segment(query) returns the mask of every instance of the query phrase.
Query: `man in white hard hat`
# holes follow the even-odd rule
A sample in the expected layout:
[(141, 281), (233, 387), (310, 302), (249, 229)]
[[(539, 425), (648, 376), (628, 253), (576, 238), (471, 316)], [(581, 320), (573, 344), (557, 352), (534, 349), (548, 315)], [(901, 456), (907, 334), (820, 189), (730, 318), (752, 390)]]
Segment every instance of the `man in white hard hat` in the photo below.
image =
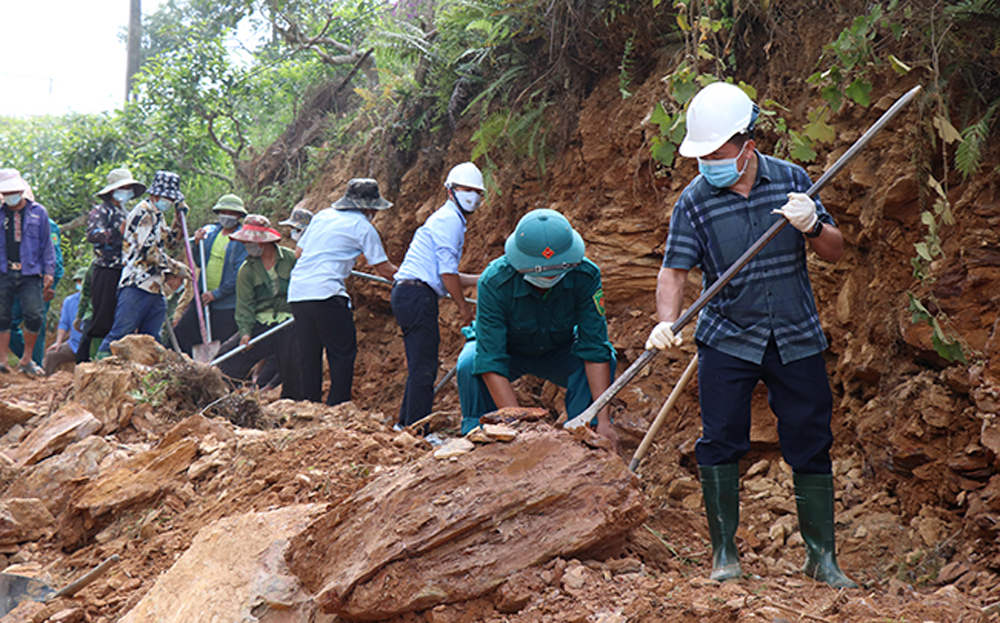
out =
[(450, 294), (458, 308), (462, 326), (471, 324), (474, 318), (474, 310), (464, 297), (463, 288), (475, 287), (479, 275), (459, 272), (467, 221), (481, 203), (485, 193), (483, 174), (473, 162), (464, 162), (450, 169), (444, 184), (448, 198), (415, 232), (404, 259), (396, 273), (391, 299), (393, 313), (403, 332), (408, 369), (408, 376), (399, 415), (399, 425), (404, 428), (430, 414), (433, 401), (433, 389), (438, 367), (438, 351), (440, 339), (438, 320), (438, 300)]
[(698, 346), (700, 402), (703, 432), (695, 447), (713, 548), (712, 580), (740, 579), (742, 572), (734, 539), (739, 520), (739, 460), (750, 450), (751, 395), (759, 381), (768, 386), (770, 406), (777, 417), (783, 459), (792, 467), (800, 529), (808, 551), (804, 574), (838, 588), (857, 586), (841, 570), (836, 560), (833, 515), (833, 488), (830, 461), (832, 396), (822, 353), (827, 346), (814, 301), (805, 258), (809, 247), (823, 260), (837, 262), (843, 253), (843, 237), (821, 203), (805, 194), (812, 182), (802, 167), (757, 152), (753, 133), (758, 108), (740, 87), (720, 82), (705, 87), (692, 100), (688, 108), (686, 135), (679, 149), (681, 156), (698, 159), (700, 174), (685, 188), (673, 211), (655, 298), (659, 322), (650, 334), (646, 348), (677, 348), (683, 341), (670, 327), (680, 315), (688, 270), (699, 266), (706, 289), (781, 217), (793, 226), (784, 228), (701, 311), (694, 337)]

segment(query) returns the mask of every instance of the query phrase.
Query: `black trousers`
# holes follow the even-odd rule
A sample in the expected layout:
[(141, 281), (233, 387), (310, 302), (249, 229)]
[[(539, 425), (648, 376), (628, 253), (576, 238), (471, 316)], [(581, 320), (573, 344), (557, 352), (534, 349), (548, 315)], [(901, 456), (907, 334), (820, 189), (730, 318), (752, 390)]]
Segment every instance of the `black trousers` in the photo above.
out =
[(423, 284), (399, 283), (392, 288), (391, 297), (392, 311), (403, 333), (408, 372), (404, 395), (399, 414), (399, 425), (406, 427), (431, 413), (434, 397), (433, 390), (438, 368), (438, 354), (440, 342), (438, 296), (430, 286)]
[[(193, 346), (203, 342), (195, 304), (193, 299), (174, 328), (179, 347), (186, 355), (191, 356)], [(206, 318), (211, 324), (211, 330), (212, 340), (221, 341), (227, 340), (238, 331), (235, 321), (235, 309), (218, 310), (210, 305), (210, 313)]]
[(83, 336), (90, 338), (104, 338), (113, 326), (117, 304), (118, 290), (122, 269), (94, 266), (91, 278), (90, 294), (93, 313), (89, 330)]
[(330, 388), (325, 402), (330, 406), (351, 400), (354, 365), (357, 353), (356, 331), (349, 299), (344, 296), (333, 296), (326, 299), (294, 302), (291, 305), (295, 321), (301, 360), (303, 398), (315, 402), (322, 402), (322, 356), (325, 349), (330, 372)]
[[(218, 364), (219, 369), (229, 377), (240, 380), (246, 379), (255, 365), (262, 359), (274, 356), (281, 374), (282, 384), (281, 397), (297, 400), (303, 399), (301, 387), (301, 372), (298, 342), (296, 336), (296, 322), (254, 344), (249, 348)], [(241, 335), (235, 333), (221, 345), (218, 357), (239, 346)], [(254, 338), (275, 326), (255, 323), (250, 338)]]

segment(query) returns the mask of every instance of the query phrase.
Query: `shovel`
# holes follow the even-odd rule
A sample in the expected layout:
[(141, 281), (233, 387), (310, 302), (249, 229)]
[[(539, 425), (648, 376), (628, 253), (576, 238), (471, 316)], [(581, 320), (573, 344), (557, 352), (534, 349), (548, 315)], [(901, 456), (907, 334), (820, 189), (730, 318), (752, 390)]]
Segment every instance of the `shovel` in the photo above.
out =
[[(194, 302), (200, 330), (203, 342), (201, 345), (195, 345), (192, 350), (195, 360), (202, 363), (210, 363), (215, 353), (210, 351), (210, 346), (206, 326), (203, 307), (201, 303), (200, 289), (194, 283), (193, 292)], [(181, 221), (182, 233), (184, 239), (186, 258), (191, 275), (195, 275), (195, 268), (185, 215), (186, 206), (182, 210), (179, 205), (175, 213)], [(217, 344), (214, 352), (218, 350)]]
[[(786, 218), (780, 218), (710, 286), (700, 296), (673, 324), (671, 328), (675, 336), (695, 316), (704, 308), (711, 299), (775, 237), (788, 222)], [(824, 185), (844, 168), (899, 111), (922, 90), (919, 84), (903, 95), (805, 192), (812, 198)], [(655, 356), (659, 351), (654, 348), (643, 352), (627, 370), (586, 409), (579, 415), (563, 424), (564, 428), (574, 428), (585, 425), (593, 419)]]
[(237, 354), (244, 351), (269, 336), (289, 326), (294, 322), (294, 318), (290, 318), (271, 328), (248, 341), (247, 344), (238, 346), (215, 359), (210, 361), (210, 365), (216, 365), (225, 361)]
[[(221, 347), (221, 343), (217, 340), (213, 340), (210, 310), (210, 303), (206, 303), (203, 307), (204, 329), (204, 343), (193, 346), (192, 350), (196, 360), (201, 362), (210, 361), (215, 357)], [(201, 287), (202, 291), (208, 291), (207, 284), (206, 261), (204, 242), (204, 237), (199, 242), (199, 250), (201, 263), (200, 272)]]
[(4, 616), (15, 609), (20, 603), (30, 600), (44, 603), (62, 597), (68, 597), (72, 596), (103, 575), (113, 565), (118, 562), (119, 556), (115, 554), (105, 560), (99, 565), (89, 572), (57, 591), (35, 578), (5, 573), (0, 573), (0, 617)]

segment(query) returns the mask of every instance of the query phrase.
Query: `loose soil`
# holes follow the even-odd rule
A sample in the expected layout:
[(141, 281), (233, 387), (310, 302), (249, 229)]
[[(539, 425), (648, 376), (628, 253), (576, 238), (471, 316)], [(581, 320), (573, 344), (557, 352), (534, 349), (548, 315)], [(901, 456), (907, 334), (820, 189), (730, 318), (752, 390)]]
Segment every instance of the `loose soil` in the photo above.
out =
[[(815, 295), (830, 345), (825, 357), (835, 397), (833, 420), (839, 563), (862, 587), (842, 592), (814, 583), (797, 573), (805, 554), (797, 529), (791, 485), (763, 388), (754, 397), (753, 449), (744, 461), (739, 543), (746, 578), (721, 586), (708, 581), (710, 551), (693, 449), (700, 432), (696, 379), (687, 387), (638, 470), (650, 517), (625, 546), (522, 570), (492, 595), (396, 618), (401, 622), (764, 621), (997, 621), (1000, 615), (983, 608), (1000, 601), (1000, 554), (995, 533), (1000, 525), (1000, 480), (991, 423), (999, 409), (995, 294), (1000, 280), (1000, 199), (995, 172), (965, 181), (951, 175), (949, 197), (957, 222), (941, 231), (945, 254), (932, 265), (932, 280), (915, 281), (909, 259), (926, 233), (911, 159), (911, 129), (920, 123), (916, 105), (880, 134), (863, 154), (820, 194), (845, 236), (847, 252), (837, 265), (809, 258)], [(38, 566), (57, 587), (115, 552), (123, 558), (116, 570), (77, 596), (84, 621), (114, 621), (131, 608), (184, 550), (200, 528), (223, 516), (310, 501), (333, 502), (363, 486), (371, 476), (404, 464), (432, 450), (424, 440), (408, 445), (392, 429), (405, 381), (405, 354), (385, 286), (352, 278), (348, 286), (354, 301), (359, 345), (353, 405), (246, 440), (229, 462), (195, 481), (181, 475), (161, 499), (118, 516), (94, 541), (65, 552), (59, 536), (24, 544), (13, 557)], [(588, 255), (602, 267), (610, 332), (622, 370), (635, 360), (654, 321), (655, 279), (673, 203), (696, 169), (690, 161), (666, 171), (649, 158), (647, 113), (663, 95), (660, 80), (673, 61), (665, 55), (649, 59), (646, 78), (623, 100), (615, 74), (594, 81), (588, 93), (568, 94), (565, 110), (579, 110), (558, 153), (542, 176), (533, 162), (504, 161), (494, 173), (502, 190), (470, 219), (462, 270), (476, 273), (502, 252), (503, 241), (521, 215), (538, 206), (562, 210), (587, 241)], [(444, 199), (440, 186), (449, 165), (469, 157), (471, 128), (462, 124), (444, 149), (427, 149), (397, 180), (396, 208), (375, 219), (393, 261), (401, 260), (413, 231)], [(695, 350), (689, 341), (678, 353), (660, 356), (611, 403), (627, 462)], [(915, 80), (883, 75), (872, 108), (848, 107), (830, 120), (839, 136), (808, 169), (815, 179)], [(788, 78), (797, 58), (813, 59), (819, 51), (780, 49), (788, 68), (760, 68), (743, 79), (757, 84), (762, 99), (790, 102), (789, 122), (802, 124), (815, 97)], [(49, 414), (71, 396), (72, 377), (64, 372), (36, 381), (15, 374), (0, 378), (0, 399), (31, 402)], [(387, 176), (385, 163), (369, 153), (335, 157), (304, 203), (314, 211), (340, 196), (348, 179), (363, 170)], [(949, 318), (949, 328), (964, 338), (971, 363), (949, 363), (935, 353), (928, 326), (913, 322), (907, 304), (909, 292)], [(565, 417), (559, 388), (527, 377), (514, 384), (522, 404), (549, 409), (553, 425)], [(443, 377), (463, 345), (455, 309), (445, 300), (442, 306), (441, 373)], [(457, 435), (459, 412), (457, 390), (450, 384), (435, 401), (441, 436)], [(154, 442), (170, 425), (164, 421), (152, 430), (121, 429), (112, 440), (132, 449)], [(260, 396), (262, 406), (281, 412), (274, 392)], [(773, 137), (761, 134), (762, 152), (773, 148)], [(691, 276), (689, 303), (701, 288)]]

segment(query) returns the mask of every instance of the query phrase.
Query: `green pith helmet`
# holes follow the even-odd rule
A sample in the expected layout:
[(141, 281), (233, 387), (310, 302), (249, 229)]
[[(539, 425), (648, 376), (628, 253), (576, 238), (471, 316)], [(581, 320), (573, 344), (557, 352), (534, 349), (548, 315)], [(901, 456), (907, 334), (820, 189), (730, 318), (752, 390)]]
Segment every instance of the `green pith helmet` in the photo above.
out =
[(72, 280), (75, 281), (84, 281), (88, 270), (88, 266), (84, 266), (77, 269), (73, 275)]
[(237, 212), (243, 215), (247, 215), (243, 200), (238, 196), (234, 194), (225, 194), (219, 198), (217, 202), (212, 209), (215, 213), (224, 210)]
[(533, 273), (543, 276), (551, 276), (574, 267), (582, 261), (585, 251), (585, 245), (583, 239), (572, 227), (566, 218), (558, 212), (550, 209), (537, 209), (528, 213), (521, 218), (514, 231), (507, 239), (505, 245), (505, 254), (512, 267), (520, 273)]

